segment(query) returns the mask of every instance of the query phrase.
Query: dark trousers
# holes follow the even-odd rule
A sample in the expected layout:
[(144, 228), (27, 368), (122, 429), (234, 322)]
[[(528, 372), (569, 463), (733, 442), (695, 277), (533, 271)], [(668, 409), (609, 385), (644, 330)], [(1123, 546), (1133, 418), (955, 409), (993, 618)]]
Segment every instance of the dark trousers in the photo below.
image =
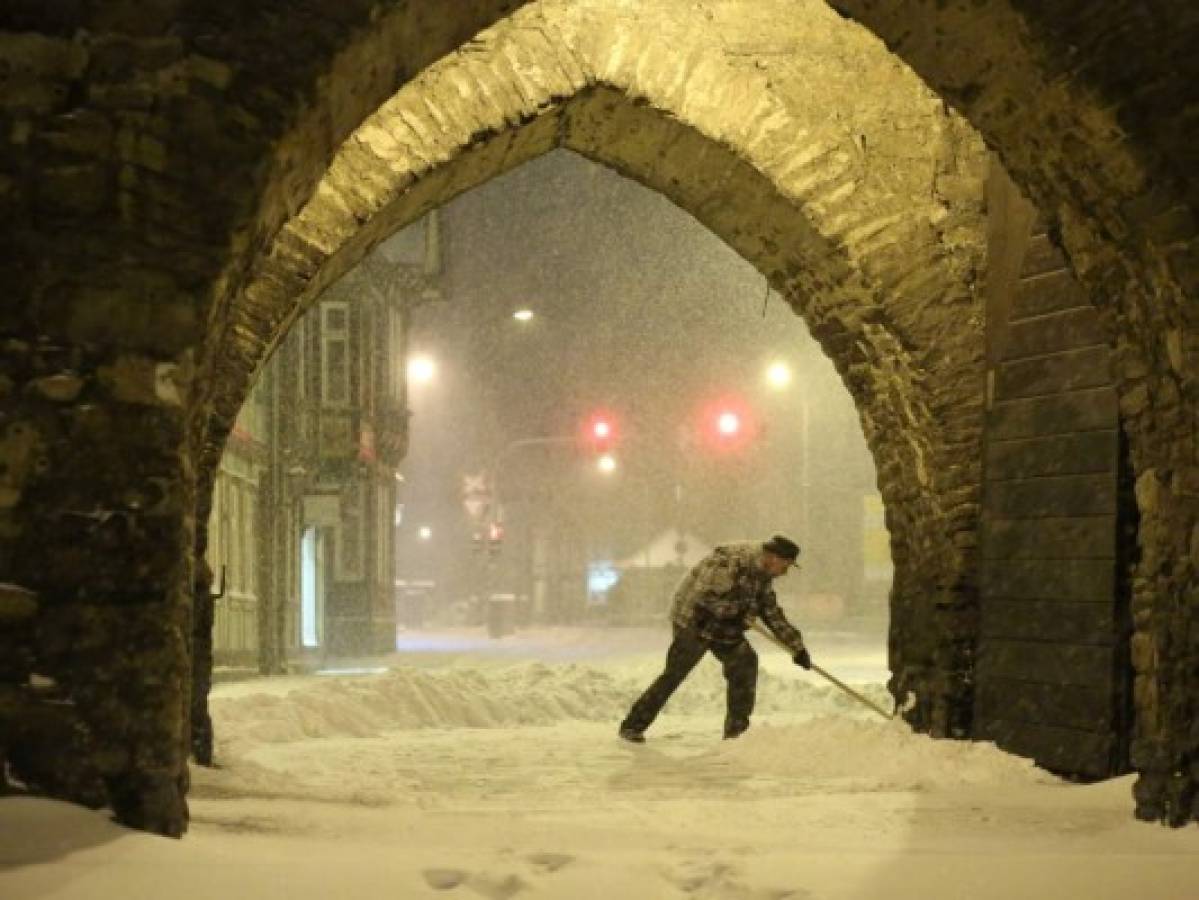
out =
[(650, 726), (669, 699), (706, 652), (711, 651), (721, 663), (727, 684), (727, 710), (724, 731), (726, 737), (736, 736), (748, 728), (755, 701), (758, 660), (757, 655), (745, 639), (733, 644), (707, 642), (692, 630), (675, 627), (673, 640), (668, 650), (664, 670), (634, 704), (620, 727), (642, 733)]

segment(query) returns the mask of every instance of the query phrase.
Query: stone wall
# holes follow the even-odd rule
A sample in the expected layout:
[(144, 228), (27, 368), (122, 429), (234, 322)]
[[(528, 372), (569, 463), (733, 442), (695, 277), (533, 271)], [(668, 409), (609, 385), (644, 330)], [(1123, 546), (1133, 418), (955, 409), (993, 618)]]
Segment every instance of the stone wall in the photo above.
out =
[(1111, 366), (1111, 350), (1095, 309), (1045, 230), (1044, 220), (1020, 197), (998, 165), (988, 183), (988, 203), (992, 213), (988, 291), (988, 398), (985, 434), (979, 651), (975, 675), (975, 735), (1027, 756), (1055, 771), (1097, 779), (1128, 771), (1131, 728), (1129, 565), (1120, 529), (1136, 520), (1127, 513), (1132, 501)]
[(185, 802), (193, 559), (197, 498), (206, 517), (207, 481), (196, 492), (193, 446), (203, 446), (206, 420), (204, 340), (223, 341), (222, 318), (247, 253), (301, 205), (344, 135), (415, 72), (517, 4), (498, 0), (469, 0), (445, 18), (441, 3), (318, 3), (303, 11), (273, 9), (271, 4), (217, 4), (176, 0), (45, 3), (20, 0), (0, 10), (0, 212), (6, 228), (0, 275), (5, 301), (0, 306), (0, 581), (11, 584), (0, 624), (0, 732), (12, 771), (32, 786), (90, 803), (109, 802), (122, 822), (176, 836), (187, 826)]
[[(699, 1), (684, 5), (545, 0), (432, 69), (424, 70), (521, 2), (413, 0), (214, 3), (203, 0), (13, 2), (0, 11), (0, 215), (5, 223), (0, 320), (0, 582), (0, 731), (17, 774), (60, 795), (112, 803), (122, 821), (171, 835), (183, 830), (193, 548), (203, 549), (208, 489), (226, 432), (255, 368), (300, 308), (379, 240), (429, 207), (552, 146), (573, 146), (667, 193), (756, 263), (807, 318), (858, 400), (878, 462), (897, 564), (891, 649), (897, 692), (917, 688), (916, 723), (938, 734), (965, 733), (977, 619), (975, 567), (980, 414), (981, 145), (879, 42), (814, 3)], [(979, 130), (1039, 209), (1091, 297), (1111, 343), (1141, 522), (1132, 594), (1138, 815), (1180, 822), (1194, 816), (1199, 772), (1199, 454), (1195, 433), (1199, 364), (1195, 203), (1196, 11), (1182, 0), (1111, 4), (838, 0), (831, 4), (873, 30)], [(79, 748), (50, 766), (38, 746), (73, 747)]]
[(1048, 4), (1017, 0), (969, 4), (919, 3), (919, 16), (906, 0), (831, 0), (834, 7), (868, 26), (970, 120), (998, 152), (1013, 178), (1042, 212), (1092, 299), (1115, 349), (1116, 386), (1137, 486), (1139, 563), (1133, 573), (1133, 596), (1136, 735), (1132, 763), (1142, 773), (1136, 789), (1138, 816), (1180, 823), (1199, 816), (1199, 735), (1190, 724), (1199, 719), (1199, 451), (1196, 439), (1199, 367), (1197, 226), (1195, 87), (1199, 62), (1192, 50), (1199, 36), (1199, 12), (1183, 0), (1154, 0), (1148, 3)]

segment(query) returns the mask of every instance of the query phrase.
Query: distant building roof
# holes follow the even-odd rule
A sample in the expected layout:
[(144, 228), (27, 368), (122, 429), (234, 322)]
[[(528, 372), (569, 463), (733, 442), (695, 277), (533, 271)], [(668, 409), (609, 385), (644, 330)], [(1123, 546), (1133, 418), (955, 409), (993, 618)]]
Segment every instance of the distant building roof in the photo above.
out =
[(616, 567), (621, 569), (638, 568), (655, 568), (672, 565), (692, 566), (706, 555), (711, 548), (710, 543), (695, 535), (668, 528), (633, 554), (614, 563)]

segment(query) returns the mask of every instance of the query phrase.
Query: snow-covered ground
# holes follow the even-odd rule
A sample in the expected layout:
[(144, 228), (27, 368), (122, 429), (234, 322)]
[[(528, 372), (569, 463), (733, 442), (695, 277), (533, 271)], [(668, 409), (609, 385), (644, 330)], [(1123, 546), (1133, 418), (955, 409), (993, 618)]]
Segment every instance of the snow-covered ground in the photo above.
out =
[[(540, 630), (492, 640), (476, 631), (404, 633), (396, 657), (361, 662), (372, 674), (337, 673), (219, 685), (213, 699), (222, 768), (193, 770), (192, 829), (182, 842), (160, 839), (113, 826), (105, 814), (42, 800), (0, 800), (0, 898), (24, 898), (472, 898), (881, 898), (1163, 898), (1199, 898), (1199, 828), (1172, 831), (1132, 820), (1129, 778), (1089, 787), (1065, 783), (986, 744), (933, 741), (867, 711), (756, 639), (764, 662), (754, 727), (738, 741), (720, 741), (724, 683), (713, 659), (703, 661), (640, 747), (616, 739), (615, 724), (661, 665), (665, 632)], [(882, 648), (832, 633), (808, 636), (816, 659), (886, 705)]]

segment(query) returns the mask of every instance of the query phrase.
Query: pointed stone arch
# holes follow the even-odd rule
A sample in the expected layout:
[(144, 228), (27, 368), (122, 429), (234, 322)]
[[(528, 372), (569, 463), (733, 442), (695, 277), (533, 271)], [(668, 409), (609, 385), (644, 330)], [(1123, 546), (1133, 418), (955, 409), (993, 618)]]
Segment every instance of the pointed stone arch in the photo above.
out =
[[(24, 430), (9, 441), (21, 464), (10, 471), (6, 576), (34, 588), (41, 664), (82, 685), (79, 708), (96, 699), (93, 663), (107, 674), (136, 672), (112, 637), (132, 633), (163, 652), (157, 687), (109, 692), (96, 700), (158, 717), (151, 726), (108, 727), (115, 717), (89, 712), (122, 820), (173, 833), (183, 827), (179, 692), (184, 689), (187, 560), (191, 467), (189, 435), (210, 455), (219, 447), (229, 405), (295, 307), (271, 296), (310, 297), (336, 273), (320, 235), (278, 229), (301, 212), (341, 141), (398, 87), (521, 1), (438, 2), (314, 3), (283, 11), (270, 4), (217, 5), (196, 1), (158, 5), (150, 15), (128, 3), (20, 4), (3, 17), (4, 53), (23, 92), (5, 91), (4, 117), (13, 141), (0, 191), (15, 252), (0, 263), (9, 288), (5, 413)], [(1195, 454), (1196, 304), (1194, 152), (1195, 10), (1180, 0), (1089, 7), (1015, 0), (967, 4), (832, 0), (874, 32), (977, 126), (1048, 219), (1115, 336), (1122, 407), (1139, 479), (1142, 561), (1136, 573), (1137, 767), (1150, 775), (1137, 791), (1142, 815), (1187, 816), (1196, 786), (1194, 642), (1199, 480)], [(970, 444), (976, 423), (962, 397), (916, 372), (953, 371), (954, 319), (971, 322), (965, 295), (918, 283), (922, 273), (959, 270), (947, 284), (972, 285), (973, 154), (924, 150), (869, 169), (879, 182), (910, 162), (928, 175), (906, 221), (918, 223), (924, 210), (944, 268), (913, 265), (911, 282), (872, 272), (868, 253), (839, 256), (875, 297), (909, 296), (911, 319), (931, 324), (939, 304), (951, 311), (937, 335), (880, 312), (880, 302), (826, 318), (826, 343), (857, 393), (910, 398), (913, 382), (935, 401), (933, 419), (941, 448)], [(661, 72), (674, 72), (678, 97), (738, 58), (771, 80), (803, 47), (786, 44), (793, 19), (820, 15), (810, 3), (697, 2), (686, 13), (710, 18), (720, 51), (671, 68), (669, 57), (697, 48), (646, 19), (615, 44), (597, 24), (604, 2), (577, 2), (578, 47), (536, 36), (543, 23), (525, 15), (529, 41), (543, 40), (564, 73), (583, 72), (596, 95), (609, 91), (691, 126), (704, 119), (702, 105), (681, 107), (641, 88)], [(538, 122), (560, 121), (573, 89), (508, 120), (487, 116), (456, 163), (428, 157), (391, 219), (365, 215), (359, 239), (342, 250), (349, 261), (415, 209), (472, 182), (470, 160), (515, 163), (533, 148)], [(924, 475), (944, 498), (958, 491), (951, 520), (969, 540), (971, 467), (946, 467), (913, 429), (895, 431), (916, 441), (897, 461), (925, 459)], [(138, 470), (131, 483), (169, 485), (164, 496), (126, 509), (127, 483), (92, 478), (98, 463), (160, 456), (162, 471)], [(889, 239), (894, 229), (853, 236), (834, 227), (838, 210), (809, 195), (802, 208), (833, 251)], [(862, 80), (900, 64), (844, 27), (836, 31)], [(899, 589), (921, 608), (970, 593), (951, 584), (966, 546), (920, 596), (917, 583)], [(62, 559), (110, 562), (103, 574), (45, 579), (52, 550)], [(218, 389), (181, 411), (178, 394), (193, 390), (193, 352), (204, 349), (200, 372)], [(930, 679), (954, 670), (954, 643), (925, 643)], [(899, 108), (897, 123), (932, 122), (949, 146), (960, 123), (944, 113), (923, 117)], [(506, 95), (486, 99), (493, 111), (520, 106), (527, 73), (511, 69)], [(749, 6), (774, 11), (754, 30), (724, 27)], [(914, 631), (892, 636), (899, 665), (922, 637)], [(820, 72), (810, 85), (832, 95), (846, 86)], [(126, 583), (135, 586), (140, 606), (117, 611)], [(329, 201), (352, 203), (354, 192), (329, 181)], [(815, 323), (818, 303), (796, 291), (791, 297)], [(851, 161), (878, 146), (838, 143)], [(713, 143), (740, 152), (719, 130), (701, 130)], [(133, 743), (155, 759), (139, 768), (130, 761)], [(121, 512), (98, 523), (90, 512), (112, 506)], [(963, 423), (936, 420), (961, 404)], [(158, 514), (171, 526), (169, 542), (154, 527)], [(487, 55), (487, 39), (458, 56)], [(46, 383), (47, 374), (65, 366), (72, 375)], [(749, 160), (769, 179), (779, 175), (760, 160)], [(893, 501), (891, 515), (922, 508)], [(943, 622), (970, 611), (949, 604)], [(644, 53), (654, 39), (669, 53)], [(110, 545), (136, 559), (105, 555)], [(931, 112), (938, 100), (917, 89)], [(930, 724), (952, 718), (928, 710)], [(127, 54), (128, 67), (104, 65)]]
[[(666, 194), (756, 266), (807, 321), (857, 402), (880, 475), (896, 565), (890, 646), (897, 691), (915, 690), (922, 702), (912, 718), (936, 734), (968, 733), (973, 567), (970, 539), (977, 517), (982, 385), (982, 313), (975, 286), (984, 262), (982, 192), (985, 153), (977, 137), (867, 34), (842, 24), (817, 2), (780, 32), (775, 3), (729, 22), (680, 19), (663, 10), (553, 1), (526, 8), (421, 74), (365, 121), (340, 150), (309, 202), (255, 261), (209, 364), (214, 403), (202, 468), (211, 470), (255, 368), (298, 313), (378, 242), (431, 208), (546, 151), (565, 146)], [(889, 87), (875, 103), (846, 116), (838, 100), (865, 72)], [(789, 52), (765, 70), (735, 40), (780, 46)]]

